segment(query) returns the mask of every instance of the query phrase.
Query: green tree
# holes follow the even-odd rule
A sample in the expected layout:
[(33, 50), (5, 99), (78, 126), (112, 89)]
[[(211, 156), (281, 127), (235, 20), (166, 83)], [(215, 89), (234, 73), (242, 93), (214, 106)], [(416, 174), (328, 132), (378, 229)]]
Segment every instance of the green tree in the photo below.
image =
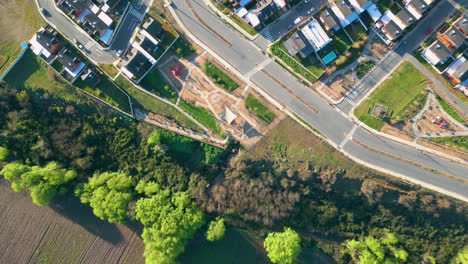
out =
[(115, 222), (124, 223), (125, 221), (129, 203), (132, 199), (133, 195), (133, 186), (134, 186), (132, 178), (126, 175), (122, 172), (106, 172), (100, 174), (96, 173), (90, 178), (88, 183), (78, 187), (75, 191), (75, 194), (80, 197), (81, 203), (88, 203), (93, 209), (93, 213), (100, 218), (111, 223)]
[(179, 192), (171, 194), (169, 190), (160, 190), (149, 198), (143, 198), (137, 201), (136, 208), (136, 217), (144, 226), (142, 237), (145, 244), (145, 249), (144, 254), (146, 259), (146, 263), (151, 264), (155, 263), (160, 264), (172, 264), (177, 256), (183, 252), (186, 242), (193, 236), (194, 232), (204, 224), (203, 214), (197, 207), (188, 194), (184, 192)]
[(61, 187), (63, 185), (76, 178), (77, 175), (75, 171), (61, 168), (57, 163), (53, 162), (48, 163), (45, 167), (35, 166), (31, 166), (18, 162), (15, 162), (5, 165), (0, 174), (4, 175), (5, 179), (11, 182), (12, 189), (17, 192), (21, 191), (27, 188), (30, 192), (31, 197), (34, 203), (40, 206), (47, 205), (57, 193)]
[(9, 153), (8, 149), (4, 148), (5, 147), (0, 146), (0, 160), (5, 160), (5, 159), (9, 154)]
[(464, 264), (468, 263), (468, 245), (467, 245), (459, 252), (451, 262), (454, 264)]
[(382, 263), (399, 263), (399, 261), (406, 261), (408, 254), (404, 249), (396, 246), (398, 244), (398, 240), (394, 234), (387, 231), (389, 230), (384, 230), (386, 232), (382, 238), (378, 239), (372, 236), (369, 236), (359, 241), (355, 240), (351, 240), (346, 243), (346, 246), (353, 260), (361, 264)]
[(217, 219), (210, 222), (206, 235), (207, 240), (212, 241), (220, 240), (224, 236), (225, 230), (224, 219), (219, 217), (217, 217)]
[(269, 259), (276, 264), (290, 264), (295, 262), (301, 251), (301, 247), (300, 245), (301, 239), (299, 235), (295, 231), (290, 228), (285, 227), (283, 232), (275, 232), (269, 233), (267, 237), (264, 242), (264, 246), (268, 254)]

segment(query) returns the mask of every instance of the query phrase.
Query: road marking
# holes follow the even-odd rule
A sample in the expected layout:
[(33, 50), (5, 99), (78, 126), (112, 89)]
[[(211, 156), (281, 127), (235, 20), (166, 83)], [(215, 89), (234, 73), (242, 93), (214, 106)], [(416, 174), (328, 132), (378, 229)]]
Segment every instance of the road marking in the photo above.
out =
[(344, 140), (340, 143), (339, 148), (341, 148), (342, 149), (349, 140), (351, 140), (354, 134), (358, 127), (358, 125), (354, 125), (353, 127), (348, 134)]
[(265, 67), (271, 62), (274, 61), (270, 58), (267, 59), (259, 64), (253, 69), (249, 72), (245, 74), (246, 78), (249, 79), (255, 74), (260, 71)]
[(344, 101), (345, 100), (350, 104), (353, 106), (357, 105), (356, 104), (355, 102), (351, 100), (348, 96), (345, 95), (344, 97)]
[(91, 49), (94, 44), (92, 41), (90, 41), (86, 43), (84, 47), (89, 50), (90, 49)]
[(137, 10), (132, 7), (130, 10), (130, 14), (131, 14), (138, 19), (141, 20), (143, 19), (145, 14), (143, 12), (143, 14), (138, 12)]
[(271, 42), (274, 42), (274, 40), (273, 36), (272, 36), (270, 31), (267, 29), (264, 35), (264, 39), (265, 38)]

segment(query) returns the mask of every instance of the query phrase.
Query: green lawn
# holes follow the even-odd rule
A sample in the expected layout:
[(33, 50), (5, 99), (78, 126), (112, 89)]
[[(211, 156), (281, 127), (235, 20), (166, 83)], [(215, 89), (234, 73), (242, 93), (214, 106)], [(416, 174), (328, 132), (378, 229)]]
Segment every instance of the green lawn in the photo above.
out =
[(345, 29), (353, 40), (356, 41), (361, 37), (361, 35), (365, 33), (366, 31), (365, 29), (359, 21), (357, 18), (356, 20), (352, 22), (352, 23), (345, 27)]
[(175, 103), (178, 97), (178, 95), (168, 84), (158, 69), (154, 68), (145, 76), (145, 77), (139, 84), (140, 86), (149, 91), (159, 96), (167, 99)]
[(346, 51), (352, 44), (351, 40), (348, 38), (343, 29), (340, 28), (339, 30), (335, 32), (332, 36), (332, 43), (340, 54)]
[(214, 133), (224, 138), (225, 134), (220, 128), (217, 122), (211, 113), (211, 112), (203, 108), (199, 107), (195, 105), (182, 100), (179, 101), (179, 106), (183, 109), (195, 119), (208, 129), (212, 131)]
[(100, 69), (111, 77), (115, 77), (119, 70), (113, 65), (111, 64), (99, 64), (99, 67)]
[(269, 110), (269, 109), (253, 96), (250, 93), (245, 100), (245, 104), (248, 110), (258, 117), (261, 121), (268, 125), (276, 116), (274, 113)]
[(63, 65), (57, 60), (53, 60), (55, 61), (51, 64), (51, 68), (52, 66), (56, 71), (60, 73), (63, 69)]
[(181, 37), (180, 36), (171, 48), (182, 58), (185, 58), (191, 55), (195, 52), (195, 48), (187, 41)]
[(76, 86), (95, 96), (96, 96), (114, 106), (128, 113), (131, 113), (131, 109), (129, 101), (128, 96), (120, 90), (110, 81), (106, 75), (100, 75), (101, 80), (96, 87), (91, 87), (85, 82), (79, 78), (73, 83)]
[(60, 97), (69, 100), (77, 102), (84, 102), (84, 94), (78, 94), (76, 89), (69, 85), (58, 76), (53, 69), (49, 68), (47, 64), (28, 49), (21, 59), (9, 73), (5, 78), (5, 82), (8, 83), (11, 87), (21, 89), (29, 89), (34, 90), (39, 89), (43, 89), (55, 94)]
[(119, 76), (114, 82), (123, 89), (130, 95), (134, 108), (139, 108), (146, 111), (161, 115), (170, 120), (172, 120), (182, 126), (190, 129), (194, 131), (201, 132), (203, 131), (198, 125), (188, 118), (173, 106), (167, 104), (144, 92), (135, 87), (134, 85), (122, 76)]
[(210, 61), (206, 61), (206, 62), (203, 66), (202, 70), (217, 84), (218, 84), (227, 90), (231, 92), (235, 90), (235, 89), (239, 87), (240, 86), (225, 73), (223, 71)]
[[(423, 92), (428, 82), (425, 76), (420, 72), (409, 62), (403, 62), (394, 72), (373, 91), (371, 95), (358, 106), (357, 106), (353, 113), (363, 122), (375, 129), (380, 130), (386, 121), (371, 116), (371, 112), (375, 103), (379, 103), (388, 107), (387, 117), (390, 114), (390, 118), (397, 121), (406, 121), (412, 118), (424, 104), (424, 100), (426, 96)], [(416, 100), (419, 104), (415, 106), (413, 105)]]
[(361, 61), (355, 69), (357, 78), (360, 79), (371, 69), (375, 66), (376, 63), (372, 60), (363, 60), (365, 61)]
[(436, 143), (458, 150), (467, 152), (468, 150), (468, 136), (460, 136), (458, 137), (442, 137), (426, 138), (429, 140)]
[(380, 12), (383, 13), (387, 10), (392, 6), (392, 1), (390, 0), (380, 0), (377, 2), (377, 6)]
[(461, 118), (458, 114), (451, 106), (440, 97), (437, 95), (436, 94), (436, 98), (439, 104), (442, 106), (443, 110), (453, 118), (464, 125), (465, 121), (462, 117)]

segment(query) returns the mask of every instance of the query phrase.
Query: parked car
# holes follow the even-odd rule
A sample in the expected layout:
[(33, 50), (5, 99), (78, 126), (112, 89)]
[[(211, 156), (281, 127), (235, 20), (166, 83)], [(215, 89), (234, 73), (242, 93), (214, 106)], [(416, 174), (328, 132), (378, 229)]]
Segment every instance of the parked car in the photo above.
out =
[(307, 11), (308, 16), (309, 15), (312, 14), (315, 10), (315, 8), (313, 7)]
[(305, 2), (306, 4), (310, 2), (310, 0), (304, 0), (304, 4)]
[(121, 53), (122, 55), (123, 50), (121, 49), (117, 51), (116, 54), (117, 57), (120, 57)]
[(303, 18), (303, 16), (301, 16), (297, 17), (294, 21), (294, 23), (295, 25), (301, 22)]

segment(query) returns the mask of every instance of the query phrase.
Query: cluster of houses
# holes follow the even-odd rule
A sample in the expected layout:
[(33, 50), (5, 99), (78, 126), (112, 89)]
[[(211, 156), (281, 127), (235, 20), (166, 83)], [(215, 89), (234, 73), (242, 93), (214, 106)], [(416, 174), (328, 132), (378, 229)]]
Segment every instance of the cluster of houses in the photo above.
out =
[(464, 51), (467, 47), (466, 42), (468, 35), (468, 14), (464, 13), (458, 18), (445, 30), (440, 32), (436, 32), (436, 40), (423, 50), (421, 54), (429, 64), (433, 66), (435, 70), (442, 74), (443, 72), (453, 84), (466, 95), (468, 96), (468, 61)]
[(143, 21), (142, 26), (139, 32), (126, 55), (127, 59), (126, 60), (127, 62), (125, 66), (120, 69), (129, 79), (138, 80), (150, 68), (157, 62), (156, 53), (160, 47), (160, 42), (164, 39), (165, 35), (161, 24), (151, 17), (149, 17)]
[(64, 45), (64, 43), (57, 38), (57, 33), (52, 29), (41, 28), (32, 38), (29, 42), (31, 51), (50, 65), (56, 61), (60, 63), (63, 68), (60, 73), (63, 76), (72, 83), (79, 77), (90, 86), (93, 87), (99, 83), (100, 78), (89, 69), (84, 61), (71, 50)]
[(423, 17), (423, 13), (427, 10), (434, 0), (403, 0), (404, 7), (399, 6), (401, 5), (396, 4), (390, 9), (386, 11), (380, 19), (375, 25), (376, 28), (381, 30), (381, 31), (385, 37), (384, 41), (389, 45), (402, 35), (403, 31), (412, 24)]
[(257, 29), (280, 10), (285, 10), (288, 3), (293, 1), (291, 0), (229, 0), (235, 10), (235, 14), (241, 18), (252, 27)]
[(110, 43), (114, 32), (115, 20), (118, 20), (123, 13), (129, 3), (129, 0), (99, 0), (94, 3), (90, 0), (61, 0), (56, 3), (60, 10), (82, 25), (83, 28), (92, 36), (100, 40), (106, 45)]

